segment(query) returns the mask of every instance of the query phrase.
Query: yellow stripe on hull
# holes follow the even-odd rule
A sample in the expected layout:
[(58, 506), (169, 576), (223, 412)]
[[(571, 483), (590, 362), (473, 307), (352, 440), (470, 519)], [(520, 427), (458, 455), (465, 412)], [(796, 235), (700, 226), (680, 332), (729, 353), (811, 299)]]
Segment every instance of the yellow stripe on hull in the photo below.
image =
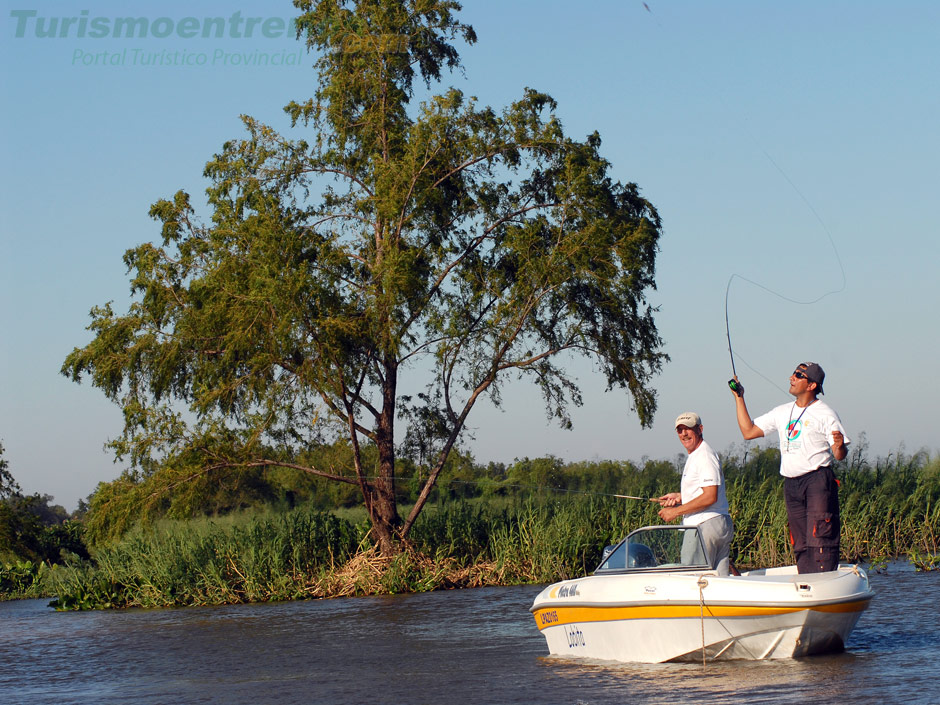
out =
[[(538, 630), (556, 626), (577, 623), (640, 619), (662, 619), (700, 617), (703, 609), (697, 604), (665, 605), (665, 604), (644, 606), (576, 607), (548, 607), (535, 609), (533, 613)], [(822, 605), (804, 606), (704, 605), (704, 615), (708, 617), (758, 617), (809, 611), (832, 613), (847, 613), (864, 611), (869, 606), (870, 598), (860, 600)]]

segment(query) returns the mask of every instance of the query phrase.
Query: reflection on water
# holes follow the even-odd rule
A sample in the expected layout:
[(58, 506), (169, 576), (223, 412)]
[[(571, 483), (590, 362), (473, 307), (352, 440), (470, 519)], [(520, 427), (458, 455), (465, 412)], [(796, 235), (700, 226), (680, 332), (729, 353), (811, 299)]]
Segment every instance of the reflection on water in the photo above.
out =
[(659, 665), (575, 662), (549, 656), (528, 610), (540, 587), (492, 588), (403, 596), (209, 608), (56, 614), (39, 600), (0, 604), (0, 703), (132, 703), (136, 704), (201, 703), (454, 703), (707, 703), (878, 702), (937, 703), (931, 675), (940, 646), (940, 575), (905, 571), (871, 576), (877, 595), (850, 639), (848, 653), (800, 660)]
[[(754, 703), (833, 702), (832, 683), (848, 679), (853, 667), (852, 656), (844, 654), (803, 660), (761, 662), (723, 661), (704, 667), (700, 664), (564, 664), (551, 658), (546, 658), (557, 677), (563, 678), (571, 685), (587, 686), (596, 692), (582, 702), (599, 703), (629, 702), (644, 703), (665, 703), (688, 702), (711, 703), (739, 702)], [(859, 703), (857, 691), (853, 697)]]

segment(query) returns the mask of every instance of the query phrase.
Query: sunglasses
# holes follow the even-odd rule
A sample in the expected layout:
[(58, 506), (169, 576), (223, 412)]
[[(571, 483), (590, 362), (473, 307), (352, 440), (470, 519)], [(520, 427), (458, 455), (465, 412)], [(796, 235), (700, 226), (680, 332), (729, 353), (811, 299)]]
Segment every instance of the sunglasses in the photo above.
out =
[(808, 379), (807, 375), (804, 373), (800, 371), (794, 371), (793, 376), (797, 378), (798, 379)]

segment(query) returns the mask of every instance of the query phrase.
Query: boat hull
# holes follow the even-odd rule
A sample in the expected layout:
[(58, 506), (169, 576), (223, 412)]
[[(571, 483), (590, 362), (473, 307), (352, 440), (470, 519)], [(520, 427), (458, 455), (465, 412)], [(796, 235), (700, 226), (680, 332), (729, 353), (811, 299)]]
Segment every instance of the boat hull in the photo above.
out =
[(842, 650), (851, 632), (873, 595), (865, 572), (855, 566), (844, 566), (827, 574), (797, 575), (795, 567), (758, 571), (734, 577), (720, 577), (714, 574), (665, 573), (592, 576), (550, 585), (536, 599), (531, 610), (552, 654), (560, 656), (648, 663), (689, 660), (762, 659), (791, 658)]

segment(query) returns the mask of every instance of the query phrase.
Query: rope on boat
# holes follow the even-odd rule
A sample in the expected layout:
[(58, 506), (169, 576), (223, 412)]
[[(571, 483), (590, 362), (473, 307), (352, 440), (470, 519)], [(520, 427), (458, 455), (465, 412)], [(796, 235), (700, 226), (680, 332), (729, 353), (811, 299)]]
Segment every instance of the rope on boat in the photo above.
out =
[[(756, 656), (745, 643), (740, 642), (717, 615), (713, 615), (714, 621), (723, 628), (729, 638), (729, 642), (713, 656), (713, 660), (717, 659), (729, 648), (733, 645), (743, 648), (750, 656), (753, 660), (762, 660), (765, 656)], [(704, 619), (704, 588), (708, 586), (708, 582), (704, 575), (699, 577), (697, 584), (699, 588), (700, 598), (700, 614), (702, 637), (703, 668), (706, 665), (706, 649)]]
[(708, 581), (702, 576), (696, 581), (699, 588), (700, 598), (700, 618), (702, 642), (702, 655), (703, 669), (706, 665), (706, 648), (705, 637), (704, 614), (704, 588), (708, 585)]

